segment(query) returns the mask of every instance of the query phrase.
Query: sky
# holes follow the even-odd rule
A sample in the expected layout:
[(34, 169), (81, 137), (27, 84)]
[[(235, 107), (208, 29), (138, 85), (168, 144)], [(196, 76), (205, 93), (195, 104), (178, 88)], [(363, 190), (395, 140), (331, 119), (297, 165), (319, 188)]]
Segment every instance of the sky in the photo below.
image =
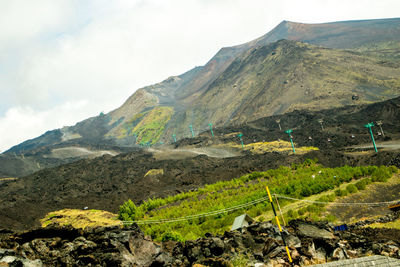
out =
[(82, 120), (117, 108), (139, 88), (159, 82), (171, 76), (181, 74), (196, 66), (204, 65), (220, 48), (241, 44), (262, 36), (284, 20), (307, 23), (316, 23), (351, 20), (400, 17), (400, 1), (395, 0), (257, 0), (50, 0), (0, 0), (0, 153), (28, 139), (34, 138), (50, 130), (72, 125)]

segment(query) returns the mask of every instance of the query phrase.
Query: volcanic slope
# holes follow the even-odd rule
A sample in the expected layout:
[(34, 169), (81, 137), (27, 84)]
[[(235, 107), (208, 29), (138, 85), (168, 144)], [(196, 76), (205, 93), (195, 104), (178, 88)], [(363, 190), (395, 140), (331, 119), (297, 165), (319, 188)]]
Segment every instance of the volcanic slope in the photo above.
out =
[[(197, 123), (191, 123), (198, 127), (204, 126), (204, 121), (213, 122), (217, 125), (235, 124), (275, 114), (280, 114), (292, 111), (296, 109), (319, 110), (324, 108), (346, 106), (354, 103), (352, 96), (356, 95), (361, 98), (356, 103), (367, 103), (381, 101), (400, 94), (400, 64), (390, 65), (384, 63), (379, 59), (348, 51), (323, 48), (292, 41), (282, 40), (271, 44), (251, 49), (235, 59), (228, 69), (221, 74), (197, 100), (191, 111)], [(180, 117), (181, 126), (191, 124), (190, 117), (183, 124)]]
[[(173, 76), (159, 83), (139, 89), (119, 108), (107, 114), (102, 114), (73, 126), (49, 132), (42, 136), (13, 147), (9, 152), (24, 153), (34, 147), (52, 146), (58, 144), (73, 143), (82, 147), (89, 142), (91, 146), (103, 143), (109, 143), (118, 146), (130, 146), (144, 141), (153, 143), (171, 138), (171, 134), (176, 133), (179, 140), (184, 133), (188, 133), (188, 125), (193, 123), (196, 133), (211, 123), (218, 125), (232, 121), (249, 121), (254, 119), (252, 111), (258, 116), (286, 112), (296, 108), (316, 108), (317, 98), (325, 105), (317, 108), (325, 108), (348, 104), (348, 96), (355, 92), (360, 93), (360, 102), (378, 101), (396, 96), (399, 90), (397, 76), (399, 54), (400, 19), (391, 19), (337, 22), (320, 24), (306, 24), (284, 21), (267, 34), (253, 41), (237, 46), (222, 48), (205, 66), (197, 67), (179, 76)], [(283, 106), (271, 105), (271, 108), (259, 106), (261, 101), (253, 108), (247, 104), (261, 93), (272, 89), (270, 87), (282, 89), (284, 94), (278, 96), (277, 103), (281, 102)], [(239, 90), (246, 90), (245, 97), (229, 98), (238, 106), (231, 107), (224, 118), (222, 111), (226, 106), (206, 102), (215, 94), (220, 94), (218, 88), (231, 95)], [(364, 54), (322, 49), (297, 43), (279, 42), (276, 46), (286, 53), (265, 54), (271, 46), (263, 47), (281, 39), (288, 39), (331, 48), (351, 49)], [(294, 89), (296, 98), (287, 104), (283, 102)], [(295, 62), (286, 67), (279, 63), (292, 61), (291, 56)], [(371, 76), (371, 69), (377, 69), (380, 73)], [(257, 63), (255, 67), (246, 66), (246, 62)], [(268, 103), (272, 103), (273, 99), (264, 99), (260, 97)], [(241, 77), (233, 77), (237, 74), (244, 75), (242, 82)], [(202, 103), (202, 107), (192, 105), (198, 102)], [(297, 46), (296, 50), (290, 50), (289, 46)], [(223, 101), (228, 102), (229, 97), (224, 96)], [(263, 61), (271, 65), (262, 66)], [(319, 91), (325, 87), (333, 89)], [(261, 56), (260, 60), (253, 57), (257, 55)], [(211, 115), (219, 108), (216, 116)], [(163, 133), (159, 134), (158, 129), (163, 129)], [(327, 62), (334, 67), (325, 66)], [(299, 67), (299, 71), (295, 71), (294, 67)], [(318, 67), (323, 69), (315, 72)], [(339, 95), (341, 100), (335, 100)], [(342, 61), (337, 62), (336, 57)]]
[[(295, 145), (320, 147), (321, 151), (314, 151), (301, 155), (290, 155), (276, 152), (254, 155), (245, 151), (240, 155), (227, 158), (213, 158), (203, 155), (176, 160), (168, 159), (158, 159), (149, 151), (125, 153), (112, 157), (108, 155), (93, 159), (86, 159), (53, 168), (49, 168), (19, 179), (0, 181), (0, 227), (17, 228), (26, 228), (40, 224), (38, 220), (51, 211), (67, 208), (82, 208), (86, 206), (92, 209), (100, 209), (115, 212), (125, 200), (130, 199), (138, 203), (150, 197), (158, 197), (176, 194), (183, 191), (195, 189), (203, 185), (234, 178), (255, 171), (260, 171), (301, 162), (308, 158), (316, 158), (325, 166), (333, 167), (346, 165), (395, 165), (400, 167), (400, 151), (381, 151), (377, 154), (371, 151), (358, 155), (349, 154), (345, 147), (369, 142), (369, 134), (363, 123), (382, 118), (386, 138), (399, 141), (400, 123), (400, 98), (391, 100), (362, 106), (353, 106), (321, 111), (297, 111), (282, 115), (264, 118), (242, 125), (216, 128), (213, 139), (208, 132), (202, 133), (199, 137), (181, 140), (176, 143), (176, 147), (204, 147), (239, 142), (236, 132), (244, 133), (243, 140), (247, 144), (264, 139), (270, 141), (280, 138), (287, 140), (287, 134), (280, 130), (275, 120), (280, 118), (283, 129), (295, 126), (293, 134)], [(316, 119), (323, 117), (325, 127), (323, 132)], [(377, 136), (378, 149), (383, 139)], [(332, 138), (331, 142), (326, 141), (327, 137)], [(307, 139), (310, 134), (314, 139)], [(349, 136), (354, 132), (355, 138)]]

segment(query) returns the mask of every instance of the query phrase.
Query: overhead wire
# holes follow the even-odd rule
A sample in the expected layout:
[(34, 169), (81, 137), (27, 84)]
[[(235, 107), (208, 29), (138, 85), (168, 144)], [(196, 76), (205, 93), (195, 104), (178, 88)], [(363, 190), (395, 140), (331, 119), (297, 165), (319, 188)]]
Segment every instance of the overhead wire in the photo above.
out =
[(193, 219), (212, 216), (220, 214), (227, 212), (241, 209), (264, 201), (268, 199), (267, 197), (263, 197), (258, 199), (242, 204), (218, 210), (197, 214), (180, 217), (174, 218), (161, 219), (145, 220), (122, 221), (123, 224), (129, 224), (133, 223), (140, 224), (164, 223), (183, 221)]
[(379, 206), (389, 205), (395, 203), (399, 201), (397, 200), (393, 201), (375, 202), (330, 202), (316, 201), (301, 199), (285, 196), (274, 194), (276, 197), (284, 199), (300, 201), (309, 203), (318, 204), (329, 204), (337, 206), (347, 206), (360, 205)]
[[(245, 203), (230, 207), (218, 210), (208, 212), (204, 213), (190, 215), (179, 217), (174, 218), (141, 220), (121, 221), (122, 224), (134, 224), (132, 223), (141, 224), (148, 224), (167, 223), (185, 221), (200, 218), (213, 216), (228, 212), (237, 210), (253, 205), (260, 203), (264, 201), (268, 200), (268, 197), (263, 197), (258, 199)], [(329, 204), (337, 206), (349, 206), (358, 205), (379, 206), (383, 206), (393, 204), (398, 202), (396, 201), (370, 202), (334, 202), (314, 201), (285, 196), (277, 194), (272, 194), (278, 198), (298, 201), (315, 204)]]

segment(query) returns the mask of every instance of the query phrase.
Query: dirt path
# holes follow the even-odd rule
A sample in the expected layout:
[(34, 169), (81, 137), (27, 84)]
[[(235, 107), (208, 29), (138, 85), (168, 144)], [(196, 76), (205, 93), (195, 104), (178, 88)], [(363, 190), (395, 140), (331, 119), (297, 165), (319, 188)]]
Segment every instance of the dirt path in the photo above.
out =
[(195, 157), (199, 155), (205, 155), (209, 157), (216, 158), (227, 158), (239, 156), (240, 152), (236, 151), (233, 149), (224, 148), (208, 147), (192, 148), (186, 147), (175, 149), (162, 149), (164, 150), (149, 149), (149, 152), (151, 152), (157, 160), (174, 159), (182, 159)]
[[(382, 142), (376, 141), (376, 144), (379, 151), (379, 149), (388, 150), (400, 150), (400, 141), (398, 140), (392, 140), (394, 141), (390, 141)], [(370, 144), (363, 144), (350, 147), (347, 148), (354, 149), (373, 149), (373, 147), (372, 143), (368, 143)]]
[(64, 148), (59, 148), (53, 149), (51, 153), (51, 157), (56, 158), (65, 159), (63, 158), (80, 157), (88, 157), (92, 158), (101, 156), (106, 155), (116, 156), (118, 153), (114, 151), (104, 150), (90, 150), (86, 148), (82, 147), (62, 147)]

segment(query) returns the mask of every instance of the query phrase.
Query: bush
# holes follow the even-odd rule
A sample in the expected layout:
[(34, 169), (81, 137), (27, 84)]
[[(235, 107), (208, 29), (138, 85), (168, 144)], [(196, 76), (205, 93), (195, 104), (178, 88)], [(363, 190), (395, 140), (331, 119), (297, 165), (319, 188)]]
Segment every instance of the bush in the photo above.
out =
[(346, 196), (348, 194), (347, 190), (344, 190), (338, 189), (336, 190), (335, 191), (335, 195), (339, 197), (344, 196)]
[(187, 240), (194, 240), (198, 238), (198, 236), (192, 232), (188, 232), (190, 233), (186, 234), (184, 239)]
[(291, 208), (287, 213), (285, 217), (286, 217), (287, 221), (289, 221), (293, 219), (295, 219), (299, 216), (297, 211), (293, 211)]
[(354, 193), (358, 191), (357, 187), (353, 184), (348, 184), (350, 185), (347, 185), (346, 189), (350, 194)]
[(393, 174), (394, 174), (398, 172), (398, 168), (397, 167), (392, 165), (392, 166), (389, 167), (390, 172)]
[(358, 190), (364, 190), (366, 187), (366, 182), (364, 178), (363, 180), (359, 181), (356, 183), (355, 182), (355, 186), (356, 186)]
[(306, 209), (304, 208), (302, 208), (298, 210), (298, 214), (301, 216), (302, 216), (306, 213)]
[(363, 173), (360, 167), (355, 167), (353, 170), (353, 177), (354, 179), (358, 179), (363, 176)]
[(244, 267), (248, 266), (248, 262), (249, 262), (248, 258), (244, 255), (242, 254), (238, 254), (240, 255), (236, 255), (231, 262), (232, 266), (237, 267)]
[(306, 208), (308, 212), (313, 213), (318, 213), (321, 209), (322, 208), (317, 205), (319, 204), (313, 204), (308, 206), (306, 207), (308, 208)]
[[(334, 201), (336, 197), (335, 194), (329, 194), (324, 196), (323, 196), (318, 199), (317, 201), (324, 202), (332, 202)], [(321, 205), (320, 203), (319, 205)]]
[(134, 204), (132, 200), (129, 199), (129, 200), (124, 203), (120, 206), (118, 215), (118, 219), (125, 221), (134, 221), (139, 219), (142, 218), (143, 214), (139, 208)]
[(333, 193), (331, 194), (330, 194), (326, 196), (328, 200), (328, 202), (332, 202), (335, 201), (336, 197), (337, 196)]
[(377, 168), (372, 172), (371, 176), (372, 182), (386, 182), (392, 175), (392, 173), (389, 168), (387, 168), (383, 166), (382, 166), (378, 168)]
[(184, 241), (183, 237), (178, 232), (172, 231), (166, 231), (168, 232), (164, 232), (161, 237), (161, 241)]
[(337, 219), (334, 215), (330, 214), (328, 214), (325, 219), (329, 222), (335, 222)]
[(294, 213), (294, 212), (291, 208), (290, 211), (289, 209), (287, 213), (288, 217), (293, 217)]
[(265, 221), (265, 217), (263, 216), (259, 216), (257, 220), (258, 222), (262, 222)]

